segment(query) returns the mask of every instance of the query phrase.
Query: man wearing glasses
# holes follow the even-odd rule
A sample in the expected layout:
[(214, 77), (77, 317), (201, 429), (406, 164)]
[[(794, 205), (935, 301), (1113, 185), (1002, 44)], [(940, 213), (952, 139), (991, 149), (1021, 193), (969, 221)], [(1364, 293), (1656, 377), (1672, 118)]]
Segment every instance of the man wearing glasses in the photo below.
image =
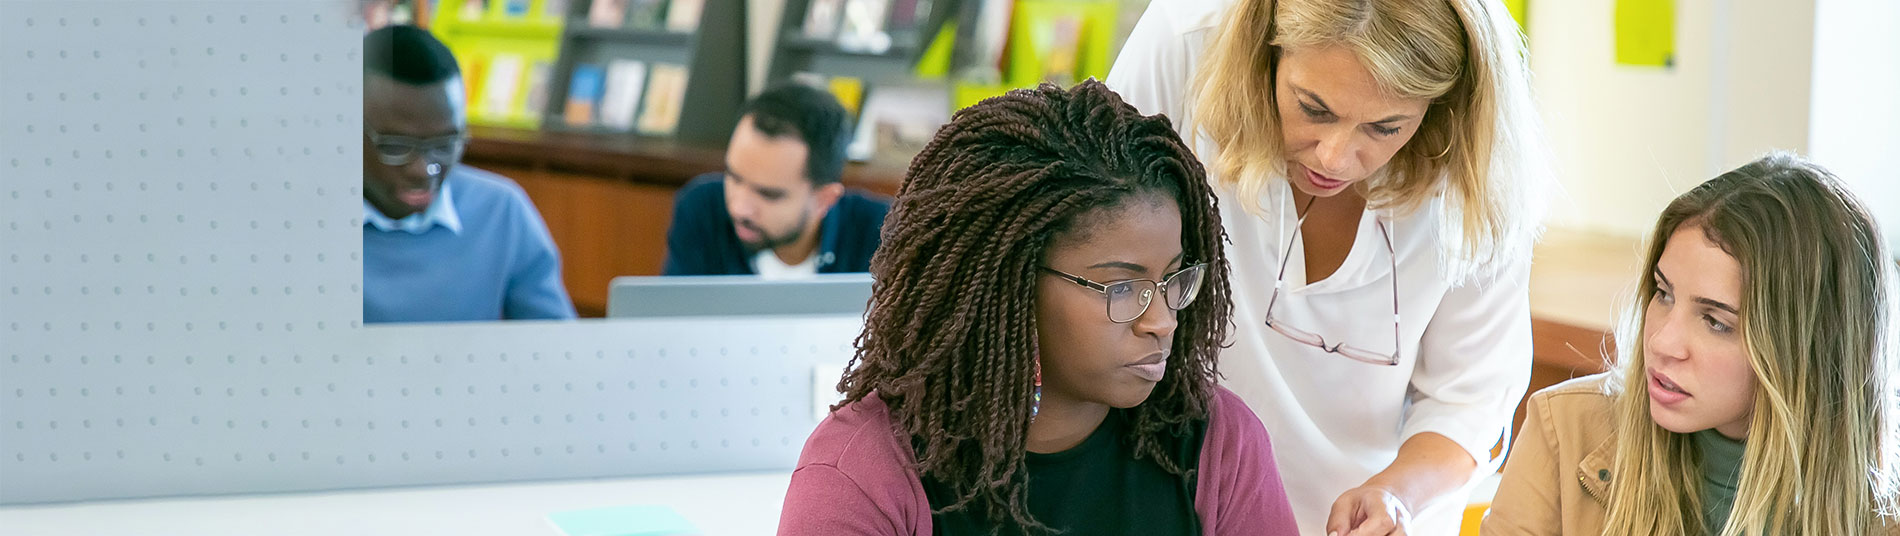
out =
[(364, 322), (423, 322), (574, 318), (575, 311), (561, 281), (559, 256), (541, 217), (519, 186), (502, 176), (457, 165), (467, 139), (465, 98), (459, 69), (451, 52), (427, 31), (410, 26), (389, 26), (366, 35), (364, 51)]

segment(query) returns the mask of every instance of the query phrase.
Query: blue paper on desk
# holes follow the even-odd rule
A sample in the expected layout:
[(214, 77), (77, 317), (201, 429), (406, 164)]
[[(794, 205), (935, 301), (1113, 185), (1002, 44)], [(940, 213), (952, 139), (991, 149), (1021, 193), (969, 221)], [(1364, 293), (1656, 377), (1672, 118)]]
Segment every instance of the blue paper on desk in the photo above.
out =
[(649, 505), (598, 508), (554, 513), (548, 516), (549, 521), (566, 536), (677, 536), (696, 535), (701, 534), (690, 522), (673, 510), (664, 506)]

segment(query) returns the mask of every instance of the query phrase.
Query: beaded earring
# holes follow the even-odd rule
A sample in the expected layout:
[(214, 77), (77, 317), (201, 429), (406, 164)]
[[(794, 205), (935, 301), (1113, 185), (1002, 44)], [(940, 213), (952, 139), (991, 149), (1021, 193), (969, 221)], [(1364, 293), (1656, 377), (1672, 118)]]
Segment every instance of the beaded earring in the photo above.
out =
[(1034, 363), (1034, 389), (1032, 395), (1032, 401), (1031, 416), (1032, 422), (1039, 413), (1041, 397), (1041, 389), (1042, 385), (1040, 361), (1039, 355)]

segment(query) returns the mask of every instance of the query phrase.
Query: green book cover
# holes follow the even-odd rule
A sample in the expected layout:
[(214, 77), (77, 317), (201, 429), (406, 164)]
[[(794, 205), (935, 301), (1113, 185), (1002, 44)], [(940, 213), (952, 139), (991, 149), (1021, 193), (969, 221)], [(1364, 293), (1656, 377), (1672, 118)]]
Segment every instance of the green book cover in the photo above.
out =
[(634, 28), (651, 30), (661, 28), (665, 23), (666, 0), (631, 0), (628, 21), (629, 26)]

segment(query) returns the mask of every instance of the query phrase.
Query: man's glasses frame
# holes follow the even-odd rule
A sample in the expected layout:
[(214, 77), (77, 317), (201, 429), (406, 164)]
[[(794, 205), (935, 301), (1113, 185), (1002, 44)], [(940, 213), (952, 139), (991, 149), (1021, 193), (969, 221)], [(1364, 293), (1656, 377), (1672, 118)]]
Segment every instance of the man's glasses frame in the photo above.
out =
[(378, 161), (387, 166), (402, 166), (413, 162), (420, 154), (430, 162), (441, 164), (450, 164), (459, 161), (471, 136), (465, 131), (443, 136), (428, 138), (418, 138), (407, 136), (381, 134), (366, 126), (365, 133)]

